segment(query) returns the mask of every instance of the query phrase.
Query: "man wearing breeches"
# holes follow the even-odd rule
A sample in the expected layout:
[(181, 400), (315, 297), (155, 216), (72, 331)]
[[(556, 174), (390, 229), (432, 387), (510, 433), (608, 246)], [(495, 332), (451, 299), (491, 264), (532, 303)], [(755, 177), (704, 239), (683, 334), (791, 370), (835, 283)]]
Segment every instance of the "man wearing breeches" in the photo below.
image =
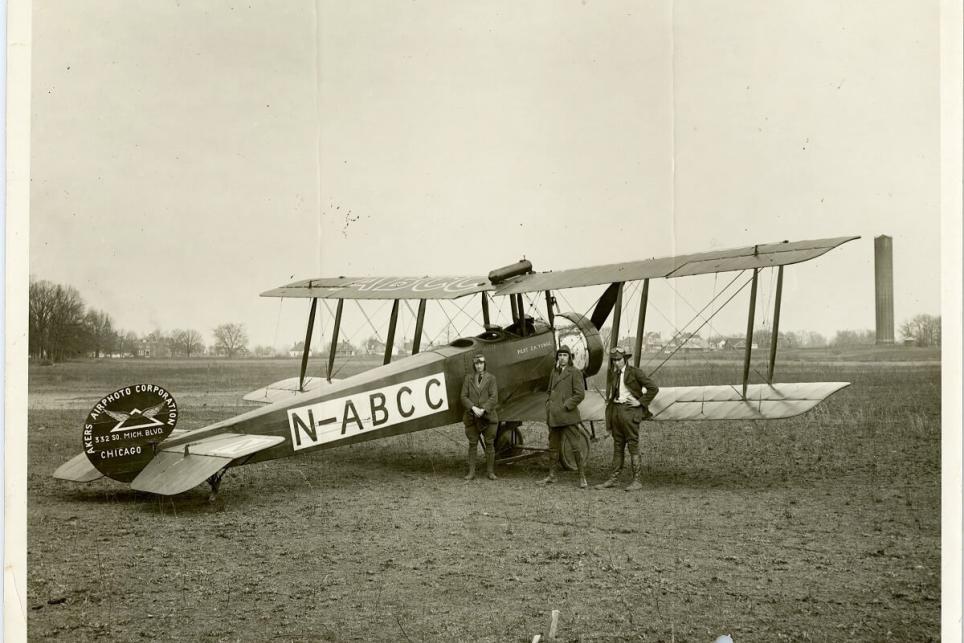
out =
[(494, 443), (499, 421), (497, 412), (498, 402), (497, 382), (495, 376), (485, 371), (485, 357), (478, 353), (473, 359), (473, 373), (465, 375), (461, 392), (461, 399), (464, 409), (463, 421), (468, 442), (467, 460), (468, 472), (464, 480), (474, 480), (477, 448), (480, 436), (482, 437), (486, 460), (487, 477), (491, 480), (498, 479), (494, 472), (495, 448)]
[(610, 488), (616, 485), (624, 463), (624, 452), (627, 445), (630, 454), (633, 478), (625, 490), (632, 491), (643, 489), (640, 482), (641, 466), (641, 457), (638, 451), (639, 428), (641, 422), (652, 417), (648, 407), (659, 391), (656, 383), (641, 370), (628, 364), (629, 354), (618, 348), (613, 348), (609, 354), (610, 366), (607, 379), (606, 414), (607, 429), (613, 437), (614, 446), (612, 467), (609, 478), (604, 482), (594, 487), (598, 489)]

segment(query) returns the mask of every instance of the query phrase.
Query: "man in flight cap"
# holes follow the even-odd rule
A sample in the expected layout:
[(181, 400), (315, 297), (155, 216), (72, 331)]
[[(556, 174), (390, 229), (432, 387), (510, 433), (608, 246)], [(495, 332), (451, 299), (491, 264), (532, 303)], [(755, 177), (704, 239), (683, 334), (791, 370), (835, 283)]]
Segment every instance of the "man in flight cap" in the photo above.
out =
[[(566, 430), (575, 431), (581, 420), (578, 406), (585, 396), (585, 389), (582, 372), (572, 365), (572, 352), (568, 346), (560, 346), (556, 353), (556, 366), (551, 373), (546, 404), (547, 412), (547, 423), (549, 431), (549, 475), (540, 482), (547, 485), (556, 481), (555, 475), (563, 436)], [(585, 476), (584, 462), (586, 454), (577, 448), (572, 450), (576, 461), (580, 482), (580, 488), (586, 489), (588, 485)]]
[(486, 371), (485, 355), (478, 354), (473, 357), (473, 373), (465, 375), (461, 392), (461, 400), (464, 408), (463, 421), (465, 428), (465, 434), (469, 442), (467, 454), (468, 472), (464, 479), (471, 480), (475, 478), (475, 468), (478, 440), (482, 437), (486, 459), (487, 477), (491, 480), (497, 480), (494, 470), (495, 451), (494, 444), (499, 420), (497, 412), (498, 402), (498, 394), (496, 377)]
[(640, 482), (641, 458), (638, 451), (638, 443), (640, 422), (651, 417), (648, 407), (658, 392), (657, 384), (640, 369), (629, 365), (628, 358), (632, 355), (617, 347), (610, 350), (609, 357), (610, 366), (607, 379), (606, 414), (607, 429), (613, 437), (614, 445), (612, 468), (608, 479), (593, 488), (600, 489), (610, 488), (616, 485), (624, 463), (624, 452), (627, 445), (630, 454), (633, 477), (632, 481), (624, 490), (633, 491), (643, 488)]

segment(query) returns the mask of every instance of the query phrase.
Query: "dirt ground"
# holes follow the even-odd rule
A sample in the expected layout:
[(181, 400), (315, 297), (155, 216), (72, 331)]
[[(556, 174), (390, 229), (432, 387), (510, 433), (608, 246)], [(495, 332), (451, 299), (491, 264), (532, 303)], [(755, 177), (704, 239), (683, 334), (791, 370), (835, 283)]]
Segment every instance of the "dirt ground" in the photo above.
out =
[[(138, 493), (108, 479), (82, 485), (51, 479), (52, 470), (80, 451), (82, 419), (99, 396), (126, 384), (149, 380), (175, 393), (181, 408), (180, 428), (193, 428), (236, 414), (241, 393), (297, 373), (297, 361), (85, 362), (30, 368), (28, 465), (28, 623), (30, 640), (295, 641), (527, 641), (548, 631), (551, 610), (560, 609), (559, 638), (563, 641), (712, 641), (724, 632), (743, 641), (928, 641), (940, 637), (940, 364), (933, 353), (879, 365), (868, 359), (793, 359), (778, 370), (779, 381), (848, 380), (854, 384), (801, 418), (768, 422), (651, 423), (644, 439), (644, 491), (580, 491), (572, 473), (555, 486), (538, 486), (546, 465), (538, 459), (499, 468), (500, 480), (463, 482), (463, 430), (454, 426), (231, 470), (217, 502), (210, 504), (205, 486), (171, 498)], [(739, 364), (687, 360), (658, 374), (662, 385), (738, 382)], [(594, 442), (590, 482), (603, 480), (611, 454), (611, 439)], [(527, 444), (545, 444), (544, 426), (526, 426)]]

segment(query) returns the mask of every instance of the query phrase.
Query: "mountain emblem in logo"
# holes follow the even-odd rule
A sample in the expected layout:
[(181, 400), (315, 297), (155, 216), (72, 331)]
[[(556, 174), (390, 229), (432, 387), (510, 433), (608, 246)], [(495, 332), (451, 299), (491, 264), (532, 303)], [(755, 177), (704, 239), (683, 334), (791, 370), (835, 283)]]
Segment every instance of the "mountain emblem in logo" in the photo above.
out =
[(128, 413), (118, 412), (107, 409), (103, 412), (118, 421), (116, 426), (110, 430), (112, 432), (145, 428), (155, 426), (164, 426), (164, 423), (154, 418), (166, 405), (163, 402), (144, 411), (134, 408)]

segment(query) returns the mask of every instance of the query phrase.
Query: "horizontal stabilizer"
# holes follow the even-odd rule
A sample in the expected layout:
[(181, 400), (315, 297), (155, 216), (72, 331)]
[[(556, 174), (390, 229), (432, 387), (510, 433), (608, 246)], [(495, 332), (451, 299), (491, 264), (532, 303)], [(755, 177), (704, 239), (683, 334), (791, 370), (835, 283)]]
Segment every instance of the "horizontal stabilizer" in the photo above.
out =
[(104, 476), (94, 467), (85, 453), (81, 453), (76, 456), (56, 469), (53, 475), (54, 478), (77, 482), (91, 482)]
[[(257, 403), (268, 404), (283, 400), (288, 400), (309, 392), (315, 392), (329, 384), (328, 379), (317, 377), (306, 377), (303, 389), (299, 387), (299, 377), (292, 377), (273, 383), (244, 395), (243, 400)], [(338, 382), (334, 378), (331, 383)]]
[[(76, 482), (90, 482), (105, 476), (95, 468), (86, 454), (82, 452), (58, 468), (53, 474), (54, 478)], [(173, 438), (187, 432), (181, 429), (174, 429), (168, 438)]]
[(200, 484), (237, 459), (271, 447), (284, 441), (284, 437), (230, 433), (224, 433), (201, 439), (196, 442), (161, 450), (155, 457), (138, 475), (130, 485), (134, 489), (164, 495), (172, 495), (186, 491)]
[[(832, 394), (849, 385), (847, 382), (756, 384), (747, 386), (747, 396), (743, 398), (740, 386), (662, 387), (650, 406), (653, 421), (667, 421), (783, 419), (801, 414), (811, 409)], [(507, 401), (499, 412), (502, 420), (537, 421), (544, 422), (546, 418), (545, 404), (546, 396), (545, 392), (534, 392)], [(600, 391), (588, 390), (585, 399), (579, 406), (580, 415), (584, 421), (605, 421), (605, 401)]]

